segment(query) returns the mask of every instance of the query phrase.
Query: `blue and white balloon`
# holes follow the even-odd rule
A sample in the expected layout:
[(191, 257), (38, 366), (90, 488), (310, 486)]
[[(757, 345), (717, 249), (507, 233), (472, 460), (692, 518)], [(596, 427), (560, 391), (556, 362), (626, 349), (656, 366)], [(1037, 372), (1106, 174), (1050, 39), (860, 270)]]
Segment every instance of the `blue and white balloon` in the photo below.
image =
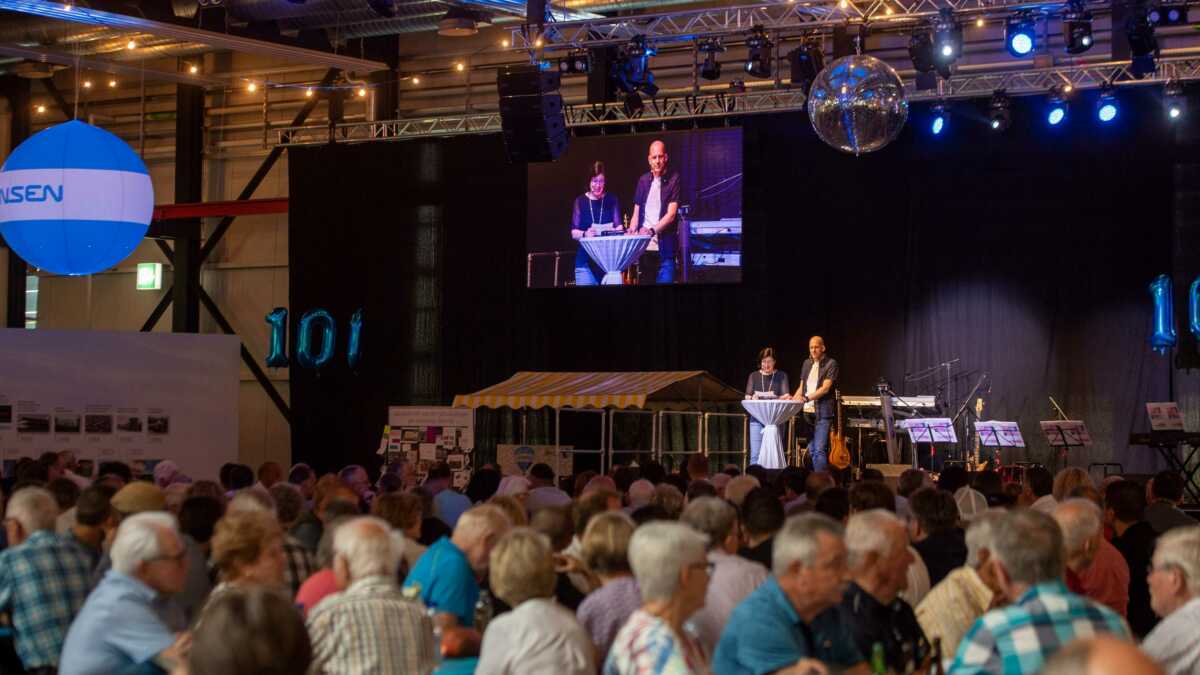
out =
[(108, 131), (75, 120), (40, 131), (16, 148), (0, 168), (0, 233), (19, 256), (38, 269), (65, 275), (85, 275), (110, 269), (134, 251), (145, 235), (153, 215), (154, 195), (149, 173), (138, 155), (123, 141)]

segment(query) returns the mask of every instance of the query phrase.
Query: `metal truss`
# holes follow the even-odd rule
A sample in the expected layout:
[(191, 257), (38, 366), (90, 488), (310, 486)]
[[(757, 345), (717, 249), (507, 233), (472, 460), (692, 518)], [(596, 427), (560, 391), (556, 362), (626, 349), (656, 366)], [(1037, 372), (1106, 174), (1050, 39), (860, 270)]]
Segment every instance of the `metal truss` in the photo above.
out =
[[(1119, 87), (1166, 83), (1170, 80), (1191, 81), (1200, 79), (1200, 56), (1159, 59), (1155, 73), (1139, 80), (1132, 75), (1128, 61), (1020, 70), (962, 73), (940, 82), (938, 90), (917, 90), (913, 81), (906, 82), (909, 101), (987, 97), (999, 88), (1011, 95), (1045, 94), (1053, 85), (1070, 85), (1075, 89), (1090, 89), (1110, 82)], [(563, 109), (568, 128), (631, 125), (803, 110), (805, 103), (804, 92), (788, 89), (760, 89), (751, 91), (662, 97), (646, 102), (642, 110), (632, 111), (619, 102), (601, 105), (569, 104)], [(502, 130), (500, 113), (494, 112), (375, 122), (346, 123), (333, 126), (295, 126), (277, 129), (277, 144), (284, 147), (343, 142), (348, 143), (493, 133)]]
[[(1004, 13), (1020, 10), (1034, 10), (1051, 13), (1063, 10), (1067, 2), (1060, 0), (818, 0), (814, 2), (793, 2), (704, 9), (687, 11), (553, 23), (547, 24), (541, 34), (526, 26), (511, 28), (510, 43), (514, 49), (550, 51), (620, 44), (640, 35), (653, 43), (687, 41), (702, 37), (744, 33), (760, 25), (769, 32), (801, 32), (829, 28), (839, 25), (870, 23), (877, 28), (898, 27), (926, 20), (945, 8), (970, 16)], [(1105, 0), (1086, 0), (1085, 4), (1095, 13), (1106, 13), (1111, 5)]]

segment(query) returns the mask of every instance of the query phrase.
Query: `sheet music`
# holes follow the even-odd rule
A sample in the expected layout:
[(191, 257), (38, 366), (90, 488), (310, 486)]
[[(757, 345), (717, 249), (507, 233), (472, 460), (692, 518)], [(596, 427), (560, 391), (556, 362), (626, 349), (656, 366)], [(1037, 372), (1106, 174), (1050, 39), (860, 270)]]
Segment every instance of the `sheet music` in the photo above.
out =
[(1061, 447), (1065, 445), (1076, 447), (1091, 447), (1092, 439), (1084, 422), (1077, 420), (1050, 420), (1040, 422), (1040, 426), (1044, 435), (1051, 446)]
[(948, 418), (920, 418), (897, 421), (897, 426), (907, 431), (913, 443), (957, 443), (957, 436), (952, 421)]
[(778, 398), (774, 391), (755, 391), (753, 395), (753, 399), (764, 400), (770, 400)]
[(1147, 402), (1146, 407), (1150, 420), (1151, 430), (1156, 431), (1184, 431), (1183, 417), (1176, 402)]
[(976, 430), (979, 435), (982, 445), (993, 447), (1012, 447), (1025, 448), (1025, 443), (1017, 422), (1011, 421), (976, 421), (975, 426)]

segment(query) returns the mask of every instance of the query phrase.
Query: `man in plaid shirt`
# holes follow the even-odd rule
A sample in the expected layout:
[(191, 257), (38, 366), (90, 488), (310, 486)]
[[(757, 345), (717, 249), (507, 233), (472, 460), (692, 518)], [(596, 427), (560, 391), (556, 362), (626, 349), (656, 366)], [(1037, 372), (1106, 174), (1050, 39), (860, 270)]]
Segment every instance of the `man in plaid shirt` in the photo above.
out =
[(89, 555), (76, 544), (54, 533), (58, 509), (52, 494), (43, 488), (31, 487), (18, 490), (10, 500), (4, 522), (10, 547), (0, 553), (0, 607), (11, 613), (16, 651), (27, 672), (31, 674), (56, 673), (60, 654), (68, 628), (87, 597), (91, 565)]
[(1107, 633), (1129, 640), (1130, 633), (1123, 620), (1110, 609), (1081, 596), (1069, 592), (1064, 583), (1064, 538), (1058, 523), (1048, 515), (1027, 508), (1007, 513), (996, 529), (991, 562), (1003, 592), (1014, 601), (1011, 605), (991, 611), (976, 621), (963, 639), (949, 671), (950, 675), (965, 675), (977, 673), (1032, 674), (1039, 672), (1047, 658), (1074, 639)]

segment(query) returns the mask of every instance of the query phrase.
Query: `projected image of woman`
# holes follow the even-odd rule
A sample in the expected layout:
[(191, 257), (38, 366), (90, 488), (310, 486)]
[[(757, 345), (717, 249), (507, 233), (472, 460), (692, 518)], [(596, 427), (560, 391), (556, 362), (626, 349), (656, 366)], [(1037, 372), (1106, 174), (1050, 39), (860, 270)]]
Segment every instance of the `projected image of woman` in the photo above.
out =
[[(748, 377), (745, 393), (745, 399), (777, 399), (786, 400), (791, 398), (788, 376), (785, 372), (776, 369), (776, 356), (772, 347), (766, 347), (759, 352), (758, 357), (760, 367)], [(749, 465), (758, 464), (758, 457), (762, 439), (763, 425), (751, 417), (749, 424), (750, 457)]]
[[(572, 239), (579, 240), (586, 237), (600, 236), (605, 231), (620, 227), (618, 199), (613, 195), (606, 193), (606, 182), (604, 162), (595, 162), (592, 167), (589, 190), (575, 200), (573, 208), (571, 232)], [(577, 251), (575, 262), (575, 278), (577, 286), (597, 285), (598, 268), (592, 261), (581, 245)]]

